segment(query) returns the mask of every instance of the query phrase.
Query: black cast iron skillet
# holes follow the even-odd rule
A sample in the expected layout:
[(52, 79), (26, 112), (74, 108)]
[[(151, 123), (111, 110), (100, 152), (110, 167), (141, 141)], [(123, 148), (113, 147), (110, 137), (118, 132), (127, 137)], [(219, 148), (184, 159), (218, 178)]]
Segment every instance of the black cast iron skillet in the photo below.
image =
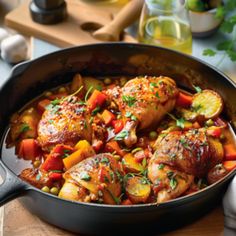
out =
[[(211, 88), (220, 93), (225, 102), (224, 116), (230, 121), (235, 132), (236, 124), (236, 85), (228, 78), (214, 68), (192, 57), (168, 50), (156, 47), (134, 44), (112, 43), (114, 44), (102, 44), (83, 46), (62, 50), (22, 64), (14, 68), (8, 80), (0, 90), (1, 107), (0, 112), (0, 133), (1, 137), (5, 136), (11, 114), (16, 111), (29, 101), (44, 91), (61, 84), (68, 82), (76, 72), (86, 75), (129, 75), (133, 76), (140, 75), (166, 75), (175, 79), (178, 85), (188, 90), (193, 90), (192, 84), (197, 85), (203, 88)], [(159, 205), (153, 204), (126, 206), (114, 206), (67, 201), (45, 193), (22, 181), (18, 177), (20, 165), (13, 152), (5, 149), (4, 138), (2, 138), (1, 158), (0, 163), (2, 167), (5, 181), (0, 187), (0, 206), (15, 198), (23, 196), (20, 200), (28, 210), (47, 222), (73, 232), (85, 234), (107, 234), (111, 235), (123, 233), (146, 235), (172, 229), (194, 220), (207, 212), (220, 202), (228, 183), (236, 172), (232, 172), (223, 179), (207, 188), (192, 195), (173, 200)]]

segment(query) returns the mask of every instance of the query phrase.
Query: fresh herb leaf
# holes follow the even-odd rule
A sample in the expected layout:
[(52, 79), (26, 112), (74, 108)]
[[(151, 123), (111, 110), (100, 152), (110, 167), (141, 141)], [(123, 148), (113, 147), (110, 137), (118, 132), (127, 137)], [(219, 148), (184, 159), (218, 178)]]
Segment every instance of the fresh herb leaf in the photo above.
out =
[(224, 51), (231, 50), (233, 47), (232, 41), (228, 40), (229, 41), (220, 42), (217, 46), (217, 50), (221, 51), (224, 50)]
[(175, 189), (176, 188), (178, 183), (176, 179), (177, 178), (171, 178), (170, 181), (170, 185), (171, 189)]
[(153, 82), (151, 82), (150, 85), (152, 87), (158, 87), (157, 83)]
[(216, 52), (214, 50), (207, 48), (209, 49), (204, 49), (203, 54), (204, 56), (208, 56), (212, 57), (216, 55)]
[(160, 99), (159, 93), (157, 92), (156, 91), (155, 96)]
[(230, 50), (232, 51), (227, 51), (227, 54), (231, 60), (232, 61), (236, 61), (236, 51)]
[(92, 112), (91, 114), (94, 116), (99, 112), (101, 108), (99, 107), (101, 106), (97, 106)]
[(122, 97), (122, 101), (126, 103), (127, 103), (128, 106), (131, 107), (133, 106), (136, 101), (137, 101), (135, 97), (123, 95)]
[(51, 104), (54, 106), (59, 105), (61, 100), (57, 99), (56, 99), (52, 101), (51, 100)]
[(85, 100), (84, 98), (85, 102), (87, 102), (88, 96), (89, 98), (89, 95), (93, 89), (93, 85), (92, 87), (91, 85), (87, 92), (85, 96)]
[(20, 128), (20, 133), (26, 132), (26, 131), (30, 130), (30, 128), (28, 124), (24, 123), (23, 123)]
[(193, 84), (193, 86), (197, 93), (201, 93), (202, 91), (202, 89), (198, 86), (194, 86)]
[(115, 136), (114, 140), (120, 141), (121, 140), (125, 139), (129, 134), (130, 133), (126, 130), (124, 130), (122, 131)]
[(130, 118), (132, 115), (132, 113), (128, 111), (127, 113), (126, 111), (125, 117)]
[(87, 181), (91, 180), (91, 176), (89, 175), (87, 171), (84, 171), (80, 173), (80, 179), (83, 180)]
[(176, 120), (176, 125), (181, 128), (184, 129), (185, 125), (185, 119), (181, 117), (181, 118)]
[(161, 170), (166, 166), (162, 163), (158, 165), (158, 170)]
[(109, 159), (107, 157), (103, 157), (100, 162), (103, 163), (109, 163)]

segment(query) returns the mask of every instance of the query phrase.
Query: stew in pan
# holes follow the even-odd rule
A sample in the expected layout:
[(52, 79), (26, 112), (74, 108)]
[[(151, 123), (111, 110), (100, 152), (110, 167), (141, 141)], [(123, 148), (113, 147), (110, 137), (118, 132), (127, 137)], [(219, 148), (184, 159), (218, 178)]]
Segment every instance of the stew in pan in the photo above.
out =
[(93, 202), (107, 204), (121, 204), (126, 205), (157, 202), (159, 203), (190, 194), (218, 181), (236, 167), (236, 147), (232, 130), (228, 122), (220, 116), (223, 109), (223, 100), (217, 92), (209, 89), (203, 90), (196, 86), (196, 92), (192, 94), (177, 87), (174, 79), (163, 76), (156, 77), (142, 76), (133, 78), (123, 77), (106, 77), (100, 78), (86, 77), (76, 74), (73, 78), (71, 83), (49, 91), (32, 101), (17, 113), (12, 116), (10, 128), (7, 139), (7, 148), (14, 147), (18, 158), (30, 161), (31, 167), (23, 170), (20, 174), (21, 178), (43, 191), (56, 195), (61, 198), (83, 202)]

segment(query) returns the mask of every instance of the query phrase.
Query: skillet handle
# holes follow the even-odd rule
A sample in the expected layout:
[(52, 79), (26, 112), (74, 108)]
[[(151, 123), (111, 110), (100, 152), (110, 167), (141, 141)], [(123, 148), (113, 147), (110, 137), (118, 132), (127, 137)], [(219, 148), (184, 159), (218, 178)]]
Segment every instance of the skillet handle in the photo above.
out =
[(27, 189), (27, 185), (16, 176), (4, 167), (4, 166), (0, 160), (1, 176), (5, 176), (4, 177), (3, 183), (0, 186), (0, 206), (1, 206), (14, 199), (24, 194), (24, 191), (25, 193)]

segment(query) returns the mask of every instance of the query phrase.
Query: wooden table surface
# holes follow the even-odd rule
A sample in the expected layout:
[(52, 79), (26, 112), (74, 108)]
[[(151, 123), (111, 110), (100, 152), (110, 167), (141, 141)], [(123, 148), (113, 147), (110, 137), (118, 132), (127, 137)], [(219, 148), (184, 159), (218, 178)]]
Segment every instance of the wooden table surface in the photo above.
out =
[[(74, 235), (49, 225), (30, 213), (22, 207), (22, 206), (17, 199), (0, 208), (0, 236), (42, 236), (50, 235), (61, 236), (67, 236)], [(224, 219), (222, 207), (218, 206), (212, 211), (197, 221), (189, 225), (169, 233), (162, 234), (166, 236), (180, 236), (184, 235), (199, 236), (219, 236), (223, 235), (223, 227)], [(194, 40), (193, 51), (193, 55), (214, 65), (220, 58), (204, 58), (201, 54), (203, 47), (211, 46), (218, 41), (221, 35), (217, 35), (213, 37), (203, 40)], [(0, 25), (2, 25), (4, 15), (22, 1), (19, 0), (0, 0)], [(218, 67), (236, 81), (236, 66), (226, 59), (227, 60)], [(0, 60), (0, 70), (7, 72), (11, 66)], [(57, 50), (56, 47), (45, 44), (45, 53), (51, 50)], [(3, 75), (4, 78), (0, 78), (0, 82), (6, 79)], [(42, 47), (40, 47), (40, 53), (43, 53)]]

